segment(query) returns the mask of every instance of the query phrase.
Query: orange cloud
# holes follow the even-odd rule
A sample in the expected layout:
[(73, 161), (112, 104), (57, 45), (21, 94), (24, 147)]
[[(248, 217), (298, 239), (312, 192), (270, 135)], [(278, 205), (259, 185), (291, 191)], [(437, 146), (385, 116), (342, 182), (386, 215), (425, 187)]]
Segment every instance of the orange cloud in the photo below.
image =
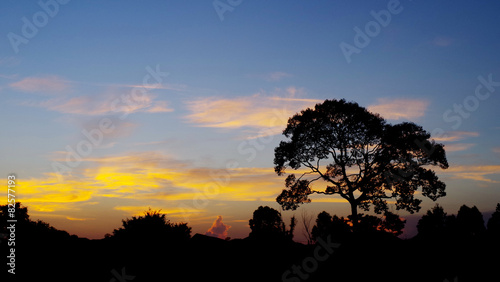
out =
[(164, 207), (158, 207), (152, 208), (151, 205), (142, 205), (138, 206), (117, 206), (112, 209), (116, 210), (123, 211), (127, 213), (128, 215), (133, 216), (139, 216), (144, 215), (144, 212), (151, 208), (151, 209), (156, 211), (160, 211), (160, 213), (168, 215), (170, 217), (178, 217), (183, 214), (187, 212), (193, 214), (200, 213), (200, 210), (196, 209), (192, 209), (188, 210), (179, 208), (169, 208), (165, 209)]
[(459, 179), (465, 179), (493, 183), (500, 183), (500, 181), (495, 180), (490, 177), (485, 176), (491, 175), (495, 175), (500, 176), (500, 165), (463, 165), (461, 166), (451, 166), (446, 170), (439, 173), (450, 175), (454, 178)]
[[(192, 203), (196, 198), (238, 201), (273, 200), (283, 187), (283, 179), (275, 174), (273, 168), (245, 168), (223, 169), (200, 167), (195, 167), (191, 163), (177, 160), (159, 153), (151, 152), (143, 152), (121, 156), (90, 158), (84, 158), (81, 165), (73, 168), (70, 174), (64, 175), (58, 175), (54, 173), (48, 173), (41, 177), (20, 180), (19, 184), (23, 190), (23, 203), (38, 211), (50, 212), (74, 209), (78, 204), (94, 201), (98, 198), (115, 198), (126, 199), (135, 203), (134, 207), (144, 208), (150, 205), (151, 201), (167, 201), (171, 204), (177, 201), (188, 201)], [(62, 161), (61, 153), (53, 154), (57, 161)], [(120, 208), (123, 210), (132, 208)]]
[(228, 225), (227, 225), (222, 222), (222, 216), (219, 215), (212, 225), (205, 234), (206, 235), (219, 238), (221, 239), (225, 239), (226, 238), (228, 234), (228, 229), (232, 227)]
[(22, 190), (22, 200), (23, 204), (28, 205), (32, 208), (37, 211), (52, 212), (56, 210), (69, 210), (74, 208), (75, 203), (90, 201), (93, 193), (91, 186), (97, 185), (94, 181), (88, 179), (84, 179), (68, 176), (63, 176), (61, 181), (59, 181), (60, 178), (54, 173), (47, 173), (44, 177), (19, 180), (18, 185)]
[(39, 77), (28, 77), (16, 82), (10, 84), (9, 86), (17, 90), (25, 92), (35, 92), (49, 94), (59, 93), (68, 90), (70, 86), (69, 82), (55, 75)]
[(478, 132), (466, 131), (450, 131), (445, 133), (441, 136), (435, 137), (433, 137), (434, 140), (438, 142), (452, 142), (461, 140), (465, 138), (472, 137), (478, 137), (479, 133)]
[(446, 152), (463, 151), (468, 149), (476, 145), (477, 144), (469, 143), (457, 143), (455, 144), (446, 144), (445, 147)]
[(404, 119), (413, 119), (418, 118), (424, 116), (426, 110), (429, 104), (429, 102), (425, 100), (409, 99), (395, 99), (381, 98), (383, 99), (378, 99), (378, 103), (375, 105), (368, 106), (368, 110), (374, 113), (378, 113), (383, 117), (387, 119), (395, 120)]
[(186, 119), (190, 122), (203, 127), (208, 127), (232, 129), (247, 128), (255, 136), (257, 133), (259, 136), (279, 134), (285, 128), (289, 117), (302, 110), (308, 107), (312, 107), (317, 103), (323, 102), (321, 100), (307, 99), (301, 99), (296, 97), (297, 94), (303, 94), (303, 90), (290, 87), (284, 91), (278, 88), (273, 95), (267, 95), (264, 93), (255, 94), (251, 96), (247, 96), (229, 99), (221, 99), (212, 97), (195, 100), (186, 103), (187, 107), (191, 114), (187, 115)]
[(95, 218), (81, 218), (66, 216), (66, 219), (73, 221), (84, 221), (91, 220), (95, 220)]

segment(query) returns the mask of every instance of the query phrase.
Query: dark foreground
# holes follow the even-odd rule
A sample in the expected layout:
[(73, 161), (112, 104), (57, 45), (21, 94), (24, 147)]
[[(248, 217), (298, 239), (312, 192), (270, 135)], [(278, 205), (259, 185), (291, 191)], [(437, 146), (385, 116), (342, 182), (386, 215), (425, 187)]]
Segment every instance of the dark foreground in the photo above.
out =
[(184, 242), (154, 242), (146, 238), (133, 242), (112, 239), (92, 240), (61, 235), (48, 238), (27, 238), (16, 243), (15, 275), (6, 272), (8, 245), (1, 243), (1, 256), (2, 272), (0, 281), (56, 281), (135, 281), (294, 281), (416, 281), (420, 282), (465, 281), (499, 281), (500, 240), (490, 237), (423, 240), (418, 238), (403, 240), (381, 234), (369, 234), (352, 236), (338, 244), (326, 238), (315, 245), (308, 246), (290, 241), (277, 241), (246, 239), (222, 240), (198, 234)]

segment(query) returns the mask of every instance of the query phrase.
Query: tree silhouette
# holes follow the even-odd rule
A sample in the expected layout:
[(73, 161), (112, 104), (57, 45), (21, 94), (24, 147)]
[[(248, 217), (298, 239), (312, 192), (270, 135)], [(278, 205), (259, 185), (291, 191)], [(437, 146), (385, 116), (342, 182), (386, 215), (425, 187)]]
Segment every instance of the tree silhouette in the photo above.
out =
[(385, 212), (383, 221), (381, 223), (381, 230), (388, 233), (395, 235), (393, 236), (398, 236), (402, 234), (406, 221), (407, 220), (402, 220), (398, 215), (391, 212)]
[(15, 217), (11, 219), (9, 209), (12, 208), (8, 205), (4, 205), (0, 206), (0, 233), (6, 233), (6, 227), (9, 225), (7, 220), (12, 219), (16, 219), (16, 229), (17, 233), (16, 238), (20, 240), (45, 240), (51, 238), (53, 239), (58, 238), (69, 238), (70, 236), (68, 232), (61, 230), (59, 230), (47, 223), (41, 220), (31, 220), (28, 211), (28, 207), (22, 205), (21, 202), (16, 202), (15, 207)]
[(255, 238), (264, 239), (262, 238), (276, 239), (280, 239), (287, 238), (292, 239), (294, 230), (296, 223), (295, 217), (291, 217), (290, 229), (286, 230), (285, 224), (282, 219), (281, 213), (274, 209), (267, 206), (260, 206), (253, 212), (253, 218), (249, 220), (249, 224), (251, 229), (250, 237)]
[(419, 237), (432, 238), (441, 238), (449, 233), (455, 224), (456, 219), (454, 215), (449, 216), (445, 213), (443, 208), (437, 203), (432, 209), (427, 211), (418, 222), (417, 227)]
[[(309, 195), (316, 193), (327, 195), (338, 195), (349, 202), (351, 209), (351, 215), (354, 225), (358, 225), (358, 207), (368, 212), (372, 204), (376, 213), (380, 214), (388, 210), (386, 199), (395, 198), (396, 209), (405, 209), (411, 213), (419, 210), (421, 201), (413, 196), (420, 187), (423, 195), (433, 200), (445, 195), (445, 184), (441, 182), (433, 171), (425, 167), (429, 165), (437, 165), (444, 169), (448, 167), (443, 145), (430, 140), (430, 134), (414, 123), (406, 122), (394, 125), (387, 124), (384, 119), (353, 102), (343, 100), (326, 100), (321, 104), (317, 104), (314, 109), (306, 109), (290, 118), (283, 134), (290, 140), (281, 142), (275, 149), (275, 172), (279, 175), (283, 175), (287, 168), (297, 170), (303, 166), (307, 170), (298, 177), (291, 173), (285, 180), (285, 188), (277, 198), (277, 202), (285, 209), (295, 209), (301, 204), (310, 202)], [(322, 190), (313, 189), (312, 183), (322, 179), (325, 184)]]
[(465, 205), (462, 205), (459, 210), (456, 218), (457, 220), (457, 228), (461, 235), (468, 237), (476, 236), (482, 234), (486, 231), (484, 224), (483, 216), (476, 206), (474, 206), (471, 208)]
[(487, 224), (487, 232), (495, 236), (500, 236), (500, 203), (498, 203), (495, 211), (492, 215)]
[(352, 231), (345, 218), (340, 216), (340, 218), (335, 215), (332, 217), (328, 212), (322, 211), (324, 212), (319, 213), (316, 220), (316, 224), (312, 230), (312, 236), (314, 241), (318, 241), (318, 238), (326, 239), (330, 235), (332, 236), (332, 240), (337, 241), (341, 241), (348, 236), (348, 234)]
[(0, 206), (0, 217), (1, 221), (0, 224), (4, 224), (7, 220), (12, 219), (16, 219), (18, 223), (23, 223), (28, 222), (30, 221), (27, 207), (23, 206), (22, 206), (20, 202), (16, 202), (15, 205), (15, 210), (14, 212), (15, 218), (11, 218), (9, 215), (10, 214), (9, 210), (12, 207), (8, 205), (4, 205)]
[(161, 210), (156, 211), (150, 210), (145, 211), (143, 216), (135, 217), (135, 216), (130, 219), (122, 220), (123, 227), (113, 230), (113, 237), (118, 239), (133, 240), (138, 242), (146, 240), (151, 242), (172, 241), (186, 240), (190, 238), (191, 227), (188, 227), (186, 223), (172, 223), (166, 219), (166, 215), (161, 213)]

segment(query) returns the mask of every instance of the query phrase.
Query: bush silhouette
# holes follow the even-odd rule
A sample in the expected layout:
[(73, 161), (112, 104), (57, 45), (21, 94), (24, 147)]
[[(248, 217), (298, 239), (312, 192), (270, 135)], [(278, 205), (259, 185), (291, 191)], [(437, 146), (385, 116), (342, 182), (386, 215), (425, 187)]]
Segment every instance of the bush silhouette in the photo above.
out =
[(186, 223), (172, 223), (166, 219), (166, 215), (161, 213), (161, 210), (155, 211), (150, 209), (145, 211), (143, 216), (133, 217), (130, 219), (122, 220), (123, 227), (114, 230), (112, 238), (123, 240), (159, 242), (157, 241), (185, 241), (191, 237), (191, 227), (188, 227)]

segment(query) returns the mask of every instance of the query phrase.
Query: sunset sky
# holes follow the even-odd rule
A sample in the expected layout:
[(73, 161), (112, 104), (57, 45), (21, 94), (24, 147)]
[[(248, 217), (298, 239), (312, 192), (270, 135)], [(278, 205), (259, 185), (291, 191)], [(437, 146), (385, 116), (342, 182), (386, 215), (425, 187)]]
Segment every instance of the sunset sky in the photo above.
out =
[[(447, 186), (447, 196), (436, 201), (449, 213), (456, 213), (462, 204), (475, 205), (484, 213), (492, 211), (500, 200), (500, 45), (499, 2), (455, 1), (256, 1), (252, 0), (188, 1), (40, 1), (2, 1), (0, 23), (0, 116), (0, 176), (16, 173), (18, 181), (16, 199), (28, 207), (31, 219), (41, 219), (60, 229), (88, 238), (101, 238), (121, 225), (121, 220), (149, 209), (162, 209), (173, 222), (187, 221), (195, 233), (221, 230), (225, 237), (244, 238), (250, 232), (248, 221), (259, 205), (281, 209), (274, 200), (284, 187), (285, 176), (277, 176), (273, 169), (274, 148), (279, 144), (288, 118), (299, 111), (328, 99), (346, 98), (382, 115), (391, 123), (413, 121), (428, 130), (436, 141), (444, 143), (450, 167), (446, 170), (435, 169)], [(287, 222), (292, 215), (299, 217), (304, 210), (315, 217), (320, 211), (346, 216), (350, 206), (340, 198), (313, 196), (313, 202), (293, 211), (282, 212)], [(436, 203), (425, 197), (419, 216)], [(409, 213), (398, 212), (403, 218)]]

